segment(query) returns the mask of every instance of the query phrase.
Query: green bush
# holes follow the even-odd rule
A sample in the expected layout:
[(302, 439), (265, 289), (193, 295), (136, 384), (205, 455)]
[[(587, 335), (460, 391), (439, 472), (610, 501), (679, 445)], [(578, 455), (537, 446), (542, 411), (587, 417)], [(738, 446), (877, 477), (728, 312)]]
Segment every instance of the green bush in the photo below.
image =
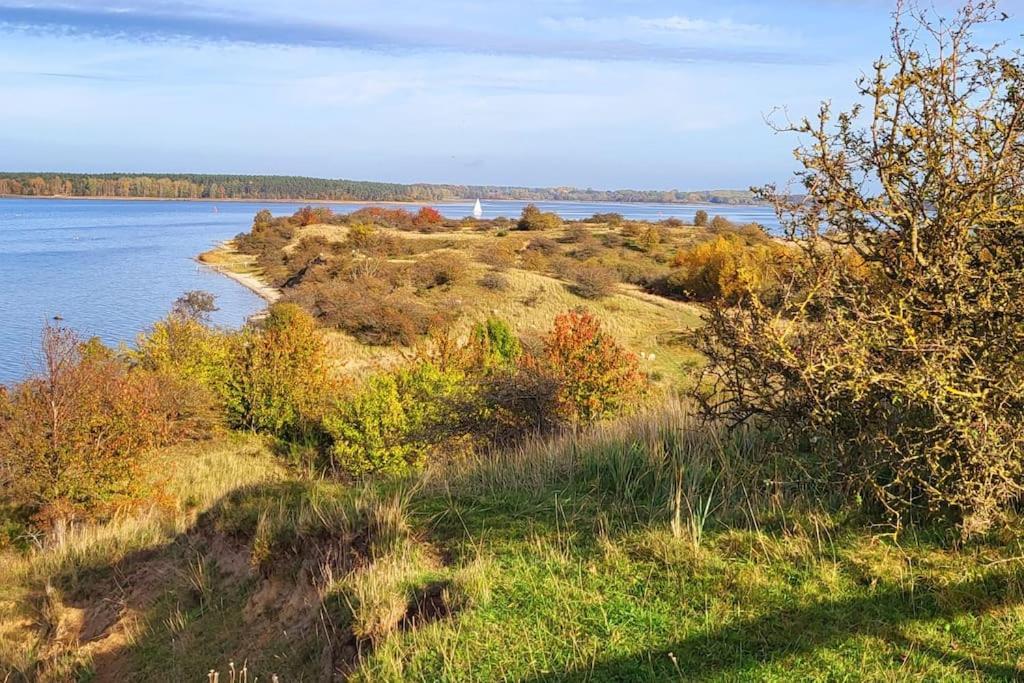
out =
[(455, 426), (460, 422), (459, 406), (466, 388), (463, 374), (456, 370), (442, 370), (427, 361), (408, 368), (372, 377), (354, 397), (343, 403), (326, 417), (324, 425), (333, 442), (331, 451), (332, 461), (336, 468), (354, 476), (372, 474), (401, 475), (424, 466), (431, 449), (458, 431)]
[(286, 438), (298, 438), (305, 434), (318, 422), (329, 386), (324, 338), (315, 321), (310, 315), (294, 304), (276, 304), (271, 307), (265, 320), (234, 337), (231, 352), (232, 370), (227, 385), (227, 409), (230, 422), (233, 426)]
[(154, 324), (150, 332), (137, 338), (136, 350), (129, 352), (128, 356), (132, 363), (143, 369), (171, 376), (206, 389), (214, 399), (223, 404), (227, 397), (227, 388), (232, 370), (232, 341), (229, 334), (211, 328), (204, 323), (201, 316), (186, 313), (176, 304), (175, 310), (167, 318)]
[(479, 365), (485, 369), (511, 367), (523, 353), (519, 339), (505, 321), (497, 318), (489, 318), (485, 322), (476, 324), (471, 333), (471, 345), (478, 351)]

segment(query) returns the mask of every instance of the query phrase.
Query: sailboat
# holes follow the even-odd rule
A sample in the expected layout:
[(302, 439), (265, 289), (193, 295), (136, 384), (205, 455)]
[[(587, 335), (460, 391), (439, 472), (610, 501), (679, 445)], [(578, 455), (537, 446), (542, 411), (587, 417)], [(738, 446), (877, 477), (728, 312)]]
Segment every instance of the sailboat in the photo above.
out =
[(473, 216), (478, 219), (483, 216), (483, 211), (481, 203), (478, 197), (475, 203), (472, 213)]

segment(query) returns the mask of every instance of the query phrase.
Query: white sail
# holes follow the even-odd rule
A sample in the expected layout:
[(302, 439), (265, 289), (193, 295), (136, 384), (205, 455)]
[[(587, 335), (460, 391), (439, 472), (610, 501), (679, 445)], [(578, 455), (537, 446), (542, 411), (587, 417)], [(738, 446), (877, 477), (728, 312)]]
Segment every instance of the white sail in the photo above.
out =
[(477, 199), (474, 206), (473, 211), (473, 216), (478, 219), (482, 217), (483, 211), (481, 203), (479, 199)]

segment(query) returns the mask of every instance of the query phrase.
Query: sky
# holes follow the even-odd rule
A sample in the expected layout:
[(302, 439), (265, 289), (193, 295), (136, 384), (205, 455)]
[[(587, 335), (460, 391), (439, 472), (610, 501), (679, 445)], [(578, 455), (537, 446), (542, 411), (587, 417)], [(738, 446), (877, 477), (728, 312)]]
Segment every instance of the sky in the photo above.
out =
[[(0, 0), (0, 169), (38, 171), (260, 173), (389, 181), (683, 190), (745, 187), (784, 180), (794, 168), (791, 150), (799, 140), (772, 132), (765, 117), (812, 115), (824, 98), (843, 108), (854, 102), (854, 82), (887, 48), (892, 1), (874, 0), (699, 1), (681, 0), (403, 0), (374, 2), (341, 0), (65, 0), (57, 2)], [(1021, 0), (1002, 5), (1012, 18), (999, 30), (1019, 43)], [(956, 6), (951, 0), (932, 0), (941, 12)]]

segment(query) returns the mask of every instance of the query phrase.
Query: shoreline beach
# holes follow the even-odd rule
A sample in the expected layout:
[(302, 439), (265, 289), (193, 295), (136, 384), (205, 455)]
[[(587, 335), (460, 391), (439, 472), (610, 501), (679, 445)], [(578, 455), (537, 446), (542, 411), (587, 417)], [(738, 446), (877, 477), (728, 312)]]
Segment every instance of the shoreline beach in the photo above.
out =
[(280, 299), (282, 295), (278, 289), (265, 282), (255, 272), (246, 272), (246, 268), (250, 267), (246, 257), (240, 254), (235, 250), (232, 239), (220, 243), (212, 249), (196, 256), (195, 260), (200, 264), (239, 283), (271, 304)]

